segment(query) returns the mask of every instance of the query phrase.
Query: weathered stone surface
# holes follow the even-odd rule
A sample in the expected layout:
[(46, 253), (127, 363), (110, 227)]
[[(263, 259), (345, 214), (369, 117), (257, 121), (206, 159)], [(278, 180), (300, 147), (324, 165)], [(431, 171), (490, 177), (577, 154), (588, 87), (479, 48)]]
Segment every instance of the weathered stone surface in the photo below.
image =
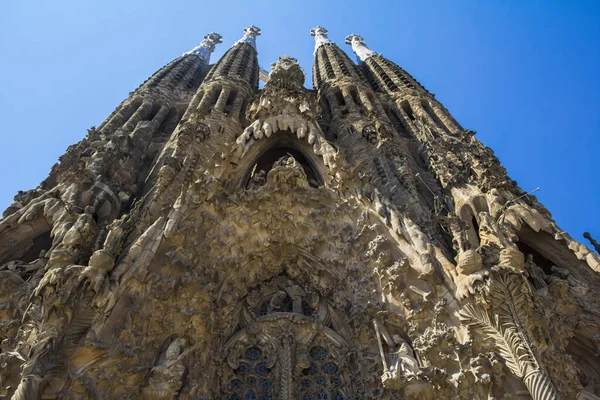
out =
[(360, 58), (356, 66), (320, 26), (315, 29), (314, 91), (304, 88), (304, 73), (294, 58), (282, 56), (274, 63), (264, 90), (258, 90), (257, 27), (251, 27), (215, 65), (208, 65), (210, 53), (222, 38), (211, 32), (198, 47), (165, 66), (132, 93), (99, 128), (91, 128), (84, 140), (70, 147), (39, 188), (17, 194), (0, 222), (0, 398), (25, 399), (58, 398), (81, 399), (326, 399), (593, 399), (600, 394), (600, 336), (599, 257), (558, 228), (545, 208), (508, 178), (498, 160), (408, 73), (368, 48), (358, 34), (346, 38)]

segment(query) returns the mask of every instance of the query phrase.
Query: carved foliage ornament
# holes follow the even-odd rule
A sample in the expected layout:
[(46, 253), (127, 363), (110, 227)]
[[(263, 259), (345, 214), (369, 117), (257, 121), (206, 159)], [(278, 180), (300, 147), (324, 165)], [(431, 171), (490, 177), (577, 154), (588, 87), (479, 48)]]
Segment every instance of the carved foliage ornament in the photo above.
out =
[(526, 318), (525, 312), (528, 301), (526, 294), (528, 292), (521, 276), (512, 274), (498, 276), (488, 292), (496, 313), (493, 313), (485, 309), (480, 305), (468, 304), (460, 311), (460, 316), (463, 323), (475, 329), (487, 339), (491, 340), (513, 374), (522, 379), (534, 400), (558, 399), (558, 394), (552, 382), (538, 361), (536, 354), (526, 332), (524, 325)]

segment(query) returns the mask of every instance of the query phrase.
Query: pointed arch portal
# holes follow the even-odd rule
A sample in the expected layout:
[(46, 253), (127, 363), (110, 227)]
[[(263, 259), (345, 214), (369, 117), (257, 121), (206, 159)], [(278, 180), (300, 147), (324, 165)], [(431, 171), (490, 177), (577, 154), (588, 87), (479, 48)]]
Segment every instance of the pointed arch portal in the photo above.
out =
[(255, 142), (248, 152), (243, 158), (238, 170), (242, 171), (234, 181), (236, 186), (240, 186), (246, 188), (253, 174), (261, 170), (267, 173), (279, 159), (288, 155), (294, 157), (304, 170), (308, 179), (309, 185), (313, 187), (317, 187), (324, 184), (327, 171), (325, 166), (321, 158), (315, 154), (312, 148), (305, 140), (301, 140), (288, 131), (283, 132), (275, 132), (268, 138), (264, 138)]

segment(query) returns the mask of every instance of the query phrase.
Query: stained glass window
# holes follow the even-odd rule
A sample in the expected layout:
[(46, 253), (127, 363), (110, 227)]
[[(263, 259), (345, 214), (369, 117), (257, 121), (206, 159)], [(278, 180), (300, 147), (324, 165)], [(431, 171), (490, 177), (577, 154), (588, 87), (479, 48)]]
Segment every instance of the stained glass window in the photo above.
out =
[(230, 400), (271, 400), (273, 397), (273, 383), (271, 375), (271, 371), (266, 364), (266, 357), (262, 349), (256, 346), (251, 346), (244, 353), (238, 367), (230, 380)]
[(338, 364), (335, 359), (325, 347), (319, 346), (313, 346), (309, 351), (310, 365), (302, 371), (301, 378), (299, 382), (298, 389), (302, 400), (345, 400), (346, 398), (343, 392), (341, 377), (339, 375), (340, 372)]

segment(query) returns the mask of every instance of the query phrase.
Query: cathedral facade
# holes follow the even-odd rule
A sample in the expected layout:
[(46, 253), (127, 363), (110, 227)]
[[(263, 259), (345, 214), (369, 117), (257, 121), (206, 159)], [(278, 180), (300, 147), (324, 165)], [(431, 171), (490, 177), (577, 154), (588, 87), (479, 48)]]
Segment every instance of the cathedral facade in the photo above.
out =
[(321, 399), (600, 399), (600, 258), (557, 226), (545, 208), (509, 178), (492, 151), (465, 130), (433, 96), (405, 70), (369, 48), (358, 34), (345, 38), (358, 58), (356, 63), (318, 27), (310, 31), (315, 40), (312, 90), (304, 87), (305, 74), (293, 57), (281, 56), (268, 73), (260, 69), (256, 42), (261, 30), (251, 25), (221, 58), (212, 65), (209, 58), (222, 36), (210, 32), (199, 46), (164, 66), (130, 94), (100, 126), (91, 128), (83, 140), (69, 148), (38, 188), (17, 194), (0, 221), (0, 398), (19, 400), (56, 399)]

